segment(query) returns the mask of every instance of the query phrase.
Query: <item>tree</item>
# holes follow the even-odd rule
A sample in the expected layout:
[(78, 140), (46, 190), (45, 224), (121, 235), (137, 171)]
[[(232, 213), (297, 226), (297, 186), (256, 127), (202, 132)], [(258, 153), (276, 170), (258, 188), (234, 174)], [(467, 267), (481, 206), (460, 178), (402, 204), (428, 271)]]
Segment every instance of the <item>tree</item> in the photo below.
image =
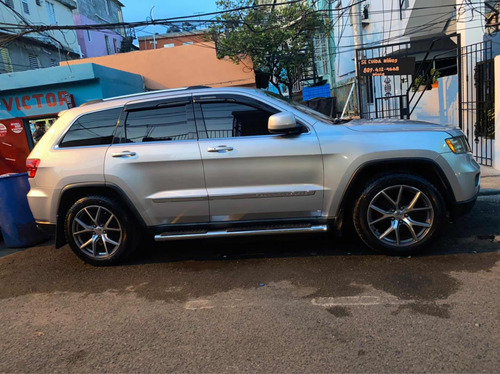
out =
[(256, 5), (254, 0), (217, 0), (217, 6), (225, 12), (217, 17), (217, 21), (210, 30), (216, 42), (217, 58), (229, 57), (235, 63), (242, 63), (246, 58), (251, 57), (254, 71), (271, 74), (271, 83), (282, 93), (279, 83), (286, 85), (291, 94), (293, 86), (301, 79), (306, 69), (310, 67), (314, 53), (313, 45), (314, 37), (319, 33), (326, 33), (329, 27), (321, 12), (316, 11), (305, 1), (290, 2), (282, 5), (273, 0), (272, 4)]

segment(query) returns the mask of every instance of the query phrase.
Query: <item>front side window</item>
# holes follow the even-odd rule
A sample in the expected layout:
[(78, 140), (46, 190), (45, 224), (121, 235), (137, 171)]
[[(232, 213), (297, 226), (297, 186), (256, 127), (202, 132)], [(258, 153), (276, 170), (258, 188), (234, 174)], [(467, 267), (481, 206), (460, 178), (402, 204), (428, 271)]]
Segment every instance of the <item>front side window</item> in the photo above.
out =
[(188, 111), (192, 111), (189, 105), (182, 104), (176, 105), (132, 111), (127, 114), (125, 125), (126, 131), (126, 142), (131, 143), (137, 143), (159, 141), (175, 141), (196, 139), (196, 132), (194, 122), (188, 119)]
[(59, 145), (60, 148), (99, 145), (110, 145), (112, 141), (114, 130), (122, 109), (120, 108), (117, 108), (108, 110), (86, 114), (81, 116), (73, 123), (68, 131)]
[(248, 136), (271, 135), (268, 130), (268, 120), (272, 113), (263, 110), (246, 104), (231, 102), (211, 102), (206, 103), (201, 103), (201, 109), (205, 127), (205, 131), (200, 131), (200, 138), (222, 138)]

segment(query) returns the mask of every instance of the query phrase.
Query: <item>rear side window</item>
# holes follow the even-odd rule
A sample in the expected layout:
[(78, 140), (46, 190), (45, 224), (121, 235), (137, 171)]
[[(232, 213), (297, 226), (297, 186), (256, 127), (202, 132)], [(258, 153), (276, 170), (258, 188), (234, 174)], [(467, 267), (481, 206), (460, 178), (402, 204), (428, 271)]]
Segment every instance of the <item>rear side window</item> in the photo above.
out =
[(112, 143), (114, 130), (122, 109), (121, 107), (113, 109), (96, 112), (83, 115), (76, 120), (71, 126), (59, 145), (59, 147), (74, 147), (98, 145), (109, 145)]
[(191, 120), (192, 116), (190, 105), (181, 104), (157, 108), (152, 108), (132, 111), (128, 113), (125, 124), (126, 132), (126, 141), (136, 143), (158, 141), (174, 141), (196, 139), (196, 132), (194, 122)]

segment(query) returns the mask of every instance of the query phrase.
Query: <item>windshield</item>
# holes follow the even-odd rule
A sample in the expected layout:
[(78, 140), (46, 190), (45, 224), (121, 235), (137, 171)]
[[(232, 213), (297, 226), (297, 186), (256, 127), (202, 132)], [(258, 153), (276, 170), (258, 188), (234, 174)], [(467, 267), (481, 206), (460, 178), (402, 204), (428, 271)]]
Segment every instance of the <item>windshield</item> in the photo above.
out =
[(262, 91), (267, 95), (274, 98), (286, 103), (287, 105), (291, 106), (295, 109), (315, 118), (318, 120), (332, 124), (336, 123), (335, 119), (332, 118), (311, 108), (287, 98), (279, 95), (275, 93), (268, 91)]

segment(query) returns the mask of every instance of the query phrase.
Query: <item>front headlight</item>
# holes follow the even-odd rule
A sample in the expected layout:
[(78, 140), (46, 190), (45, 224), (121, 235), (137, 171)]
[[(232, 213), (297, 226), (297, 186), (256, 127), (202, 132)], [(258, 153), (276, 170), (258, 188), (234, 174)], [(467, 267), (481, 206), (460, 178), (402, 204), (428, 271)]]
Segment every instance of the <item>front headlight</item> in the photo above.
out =
[(466, 153), (471, 151), (469, 144), (465, 135), (461, 135), (455, 137), (449, 138), (445, 140), (446, 143), (452, 152), (456, 154), (461, 154)]

